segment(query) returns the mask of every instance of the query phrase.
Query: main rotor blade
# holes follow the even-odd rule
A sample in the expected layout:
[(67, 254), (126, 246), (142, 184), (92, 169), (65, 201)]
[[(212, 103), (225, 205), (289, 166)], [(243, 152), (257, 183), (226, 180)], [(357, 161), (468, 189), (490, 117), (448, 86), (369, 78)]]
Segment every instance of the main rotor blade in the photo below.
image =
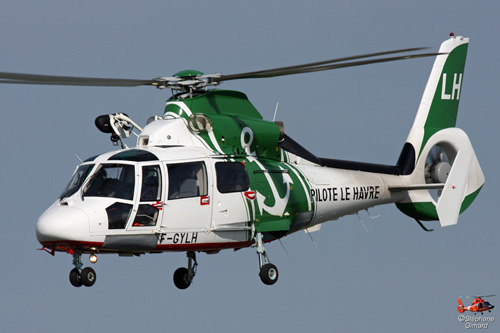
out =
[(380, 56), (390, 54), (416, 51), (426, 49), (429, 47), (419, 47), (417, 48), (412, 48), (396, 50), (380, 52), (366, 54), (346, 57), (332, 59), (330, 60), (321, 61), (304, 64), (291, 66), (282, 67), (271, 69), (250, 72), (238, 74), (233, 75), (239, 75), (264, 74), (273, 71), (289, 70), (309, 67), (313, 67), (323, 65), (339, 62), (341, 62), (358, 59), (372, 57)]
[(467, 296), (463, 297), (461, 296), (458, 298), (475, 298), (492, 297), (497, 295), (478, 295), (476, 296)]
[(155, 86), (159, 85), (161, 81), (155, 79), (149, 80), (124, 79), (106, 78), (75, 77), (63, 76), (42, 75), (30, 74), (16, 73), (0, 72), (0, 83), (15, 84), (29, 84), (52, 85), (88, 86), (99, 86), (132, 87), (144, 85), (151, 85)]
[[(443, 54), (441, 53), (426, 53), (422, 54), (408, 55), (394, 57), (380, 58), (367, 60), (347, 62), (337, 64), (335, 63), (345, 61), (345, 59), (357, 59), (375, 56), (373, 55), (364, 55), (346, 58), (334, 59), (320, 62), (301, 65), (278, 68), (260, 71), (250, 72), (228, 75), (222, 75), (218, 78), (214, 78), (215, 82), (239, 79), (254, 78), (265, 78), (290, 75), (297, 74), (323, 71), (342, 68), (360, 66), (370, 64), (394, 61), (416, 58), (428, 57)], [(378, 54), (385, 54), (401, 52), (405, 50), (397, 50), (395, 51), (381, 52)], [(319, 66), (315, 64), (328, 64), (326, 65)]]
[[(264, 78), (322, 71), (385, 62), (416, 58), (435, 56), (442, 53), (430, 53), (381, 58), (367, 60), (351, 61), (359, 59), (376, 57), (390, 54), (416, 51), (424, 49), (420, 47), (373, 53), (348, 57), (339, 58), (299, 65), (250, 72), (228, 75), (215, 74), (217, 75), (200, 76), (200, 80), (208, 80), (204, 83), (208, 85), (230, 80), (252, 78)], [(148, 86), (165, 87), (169, 84), (180, 82), (184, 82), (184, 86), (187, 84), (181, 78), (175, 77), (169, 78), (165, 77), (147, 80), (129, 79), (103, 78), (60, 76), (16, 73), (0, 72), (0, 83), (9, 84), (27, 84), (50, 85), (89, 86), (125, 87)]]

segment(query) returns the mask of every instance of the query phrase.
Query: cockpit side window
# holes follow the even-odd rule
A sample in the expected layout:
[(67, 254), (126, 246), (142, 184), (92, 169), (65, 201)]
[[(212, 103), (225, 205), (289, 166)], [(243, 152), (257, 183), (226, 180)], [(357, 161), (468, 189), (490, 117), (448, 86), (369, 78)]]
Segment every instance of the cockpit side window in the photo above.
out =
[(220, 193), (228, 193), (245, 191), (249, 189), (249, 180), (248, 175), (245, 168), (243, 164), (238, 162), (218, 162), (215, 164), (217, 179), (217, 188)]
[(108, 227), (111, 231), (111, 229), (124, 229), (132, 211), (133, 205), (120, 202), (115, 202), (114, 204), (106, 208), (108, 219)]
[(190, 162), (188, 163), (168, 164), (169, 186), (168, 200), (170, 200), (202, 196), (207, 195), (208, 192), (206, 168), (204, 162)]
[(69, 197), (78, 191), (78, 190), (86, 179), (90, 172), (94, 166), (94, 164), (83, 164), (85, 165), (80, 165), (74, 173), (68, 185), (61, 195), (60, 198), (61, 200), (67, 197)]
[(134, 191), (135, 177), (134, 166), (125, 164), (102, 164), (96, 172), (92, 176), (92, 178), (84, 191), (84, 196), (109, 197), (128, 200), (132, 200)]

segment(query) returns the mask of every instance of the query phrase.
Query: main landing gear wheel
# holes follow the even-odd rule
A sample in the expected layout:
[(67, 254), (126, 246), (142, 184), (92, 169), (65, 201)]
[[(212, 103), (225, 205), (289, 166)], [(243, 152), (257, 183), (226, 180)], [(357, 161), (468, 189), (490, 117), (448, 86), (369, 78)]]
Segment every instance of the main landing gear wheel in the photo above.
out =
[(196, 256), (195, 252), (191, 251), (187, 252), (188, 262), (188, 268), (182, 267), (178, 268), (174, 273), (173, 278), (174, 283), (177, 288), (181, 289), (185, 289), (189, 287), (196, 273), (197, 268), (198, 264), (196, 260)]
[(277, 282), (279, 276), (277, 267), (271, 263), (268, 257), (265, 249), (263, 245), (263, 238), (261, 233), (257, 233), (255, 236), (255, 245), (257, 252), (259, 260), (259, 268), (260, 266), (259, 275), (262, 282), (267, 285), (272, 285)]
[(279, 276), (277, 268), (274, 264), (268, 263), (261, 267), (259, 275), (263, 283), (267, 285), (272, 285), (277, 282)]
[(175, 286), (180, 289), (185, 289), (189, 287), (191, 283), (189, 279), (189, 273), (188, 269), (184, 267), (179, 267), (174, 273), (173, 278)]

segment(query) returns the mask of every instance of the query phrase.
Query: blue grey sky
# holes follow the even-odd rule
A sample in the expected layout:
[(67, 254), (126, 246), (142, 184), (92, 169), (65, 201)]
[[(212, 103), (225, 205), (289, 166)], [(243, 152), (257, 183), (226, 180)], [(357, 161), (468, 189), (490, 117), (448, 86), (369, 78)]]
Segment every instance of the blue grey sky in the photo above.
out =
[[(497, 1), (314, 1), (300, 2), (280, 1), (18, 1), (4, 0), (0, 14), (0, 71), (60, 75), (149, 79), (191, 69), (228, 74), (304, 63), (344, 56), (425, 45), (435, 51), (451, 32), (471, 38), (461, 96), (458, 125), (468, 133), (486, 177), (486, 185), (456, 226), (440, 228), (437, 223), (426, 223), (436, 231), (428, 233), (391, 205), (371, 209), (373, 220), (364, 212), (360, 213), (368, 233), (355, 215), (324, 224), (320, 232), (312, 234), (319, 250), (302, 231), (281, 240), (289, 256), (278, 241), (267, 246), (268, 254), (281, 273), (275, 286), (263, 286), (258, 276), (258, 260), (254, 249), (228, 250), (215, 255), (199, 254), (199, 270), (192, 286), (182, 292), (171, 283), (174, 270), (187, 262), (184, 253), (148, 255), (133, 259), (103, 254), (96, 265), (97, 283), (91, 288), (73, 288), (68, 280), (72, 256), (60, 253), (53, 257), (39, 250), (35, 234), (36, 219), (61, 193), (78, 162), (74, 154), (84, 158), (117, 148), (94, 127), (95, 116), (124, 111), (142, 126), (150, 115), (160, 115), (170, 92), (149, 88), (90, 88), (12, 85), (0, 85), (0, 110), (2, 118), (1, 218), (2, 275), (0, 279), (0, 332), (112, 332), (160, 331), (195, 332), (322, 331), (456, 332), (466, 329), (457, 319), (457, 296), (499, 293), (500, 253), (498, 210), (500, 180), (497, 175), (500, 110), (498, 95), (500, 39), (499, 5)], [(277, 119), (284, 121), (286, 132), (318, 156), (391, 164), (395, 163), (411, 126), (434, 59), (430, 58), (270, 79), (225, 82), (220, 88), (244, 91), (266, 119), (272, 119), (276, 103), (280, 102)], [(500, 295), (489, 300), (500, 307)], [(496, 308), (490, 315), (500, 317)]]

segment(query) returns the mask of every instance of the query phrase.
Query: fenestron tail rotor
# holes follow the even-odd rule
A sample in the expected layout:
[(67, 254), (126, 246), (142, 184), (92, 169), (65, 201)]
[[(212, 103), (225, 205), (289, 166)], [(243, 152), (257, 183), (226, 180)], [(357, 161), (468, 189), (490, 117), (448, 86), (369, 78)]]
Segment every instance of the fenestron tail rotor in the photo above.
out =
[[(424, 170), (425, 178), (425, 182), (428, 184), (445, 184), (451, 170), (451, 166), (450, 160), (444, 149), (439, 145), (434, 145), (430, 150), (426, 158), (425, 166)], [(433, 199), (437, 202), (442, 194), (441, 188), (436, 190), (428, 190)]]
[(426, 159), (425, 172), (426, 183), (445, 183), (448, 175), (451, 169), (450, 161), (447, 155), (441, 146), (437, 145), (432, 147)]

